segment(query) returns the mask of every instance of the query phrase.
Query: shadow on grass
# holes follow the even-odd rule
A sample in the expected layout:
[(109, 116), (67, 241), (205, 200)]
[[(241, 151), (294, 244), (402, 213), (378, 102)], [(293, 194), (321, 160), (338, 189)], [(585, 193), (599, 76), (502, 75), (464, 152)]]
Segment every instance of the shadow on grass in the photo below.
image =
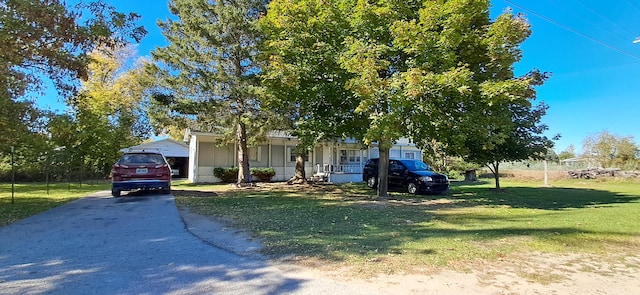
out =
[[(500, 192), (492, 191), (488, 188), (469, 185), (454, 185), (450, 194), (416, 196), (405, 193), (393, 193), (388, 201), (376, 201), (366, 186), (358, 184), (339, 186), (324, 186), (319, 190), (297, 188), (289, 191), (236, 192), (222, 194), (216, 198), (187, 197), (188, 192), (182, 197), (176, 199), (179, 206), (189, 206), (196, 212), (207, 215), (222, 217), (232, 222), (232, 226), (246, 228), (265, 241), (264, 254), (275, 256), (292, 256), (313, 257), (333, 261), (349, 260), (353, 257), (367, 257), (391, 254), (406, 254), (430, 256), (434, 259), (455, 259), (461, 255), (484, 255), (463, 252), (478, 246), (473, 243), (501, 244), (504, 239), (517, 238), (537, 239), (557, 245), (586, 244), (591, 245), (613, 244), (630, 239), (633, 245), (640, 246), (634, 237), (639, 234), (616, 231), (615, 226), (596, 229), (582, 226), (578, 221), (559, 224), (554, 221), (576, 218), (567, 209), (614, 207), (619, 204), (638, 202), (640, 197), (624, 195), (607, 191), (587, 189), (512, 187)], [(546, 219), (544, 223), (531, 225), (531, 221)], [(508, 211), (523, 208), (531, 211)], [(452, 258), (439, 258), (444, 255)]]
[(582, 208), (636, 202), (640, 201), (640, 196), (632, 196), (606, 191), (590, 189), (564, 188), (550, 188), (542, 187), (538, 188), (528, 187), (509, 187), (499, 191), (492, 190), (492, 189), (464, 185), (454, 187), (451, 192), (450, 197), (455, 200), (461, 200), (464, 202), (456, 202), (463, 206), (508, 206), (514, 208), (525, 208), (551, 210), (559, 210), (573, 208)]

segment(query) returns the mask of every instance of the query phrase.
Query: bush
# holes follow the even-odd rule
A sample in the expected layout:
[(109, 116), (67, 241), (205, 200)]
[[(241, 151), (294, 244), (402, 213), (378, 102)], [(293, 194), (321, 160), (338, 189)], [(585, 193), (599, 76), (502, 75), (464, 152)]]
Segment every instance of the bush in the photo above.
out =
[(240, 168), (234, 167), (215, 167), (213, 171), (214, 176), (221, 180), (224, 183), (233, 183), (237, 181), (237, 177), (239, 169)]
[[(233, 183), (237, 181), (237, 177), (239, 169), (238, 167), (216, 167), (213, 172), (214, 176), (221, 180), (224, 183)], [(271, 180), (271, 179), (276, 173), (274, 169), (269, 167), (270, 168), (251, 168), (250, 172), (252, 176), (256, 180), (267, 182)]]
[(262, 181), (269, 182), (273, 176), (275, 176), (276, 173), (274, 168), (269, 167), (267, 168), (251, 168), (251, 175), (257, 178)]
[(461, 179), (465, 177), (458, 171), (454, 170), (450, 170), (447, 174), (448, 178), (451, 179)]

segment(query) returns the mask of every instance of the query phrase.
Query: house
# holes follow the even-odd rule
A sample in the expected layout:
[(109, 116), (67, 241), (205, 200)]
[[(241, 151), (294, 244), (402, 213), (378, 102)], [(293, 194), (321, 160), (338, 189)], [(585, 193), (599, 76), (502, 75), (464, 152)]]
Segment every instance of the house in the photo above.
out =
[(131, 150), (144, 150), (157, 151), (163, 154), (169, 163), (172, 169), (173, 178), (186, 178), (189, 170), (189, 145), (166, 138), (159, 140), (138, 145), (122, 149), (121, 152), (125, 152)]
[[(362, 181), (362, 170), (364, 165), (369, 158), (376, 158), (380, 155), (376, 146), (368, 147), (353, 139), (337, 140), (320, 142), (313, 148), (308, 151), (305, 163), (305, 170), (307, 177), (313, 176), (333, 183), (356, 182)], [(213, 169), (217, 167), (238, 167), (237, 156), (237, 144), (218, 146), (215, 141), (221, 136), (213, 133), (187, 130), (185, 138), (189, 145), (189, 166), (188, 179), (194, 183), (206, 183), (221, 182), (213, 174)], [(277, 172), (272, 181), (285, 181), (290, 179), (295, 173), (296, 154), (293, 152), (299, 140), (286, 132), (275, 131), (268, 134), (266, 142), (256, 146), (249, 147), (249, 167), (271, 167)], [(390, 157), (398, 158), (422, 159), (422, 151), (407, 139), (401, 139), (390, 149)]]

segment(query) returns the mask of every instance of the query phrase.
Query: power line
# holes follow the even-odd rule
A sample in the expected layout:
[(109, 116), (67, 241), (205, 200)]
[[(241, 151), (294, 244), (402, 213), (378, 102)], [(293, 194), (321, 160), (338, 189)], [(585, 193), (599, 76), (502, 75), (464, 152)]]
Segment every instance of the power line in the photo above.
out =
[[(635, 37), (635, 35), (633, 33), (619, 25), (600, 13), (594, 9), (589, 5), (580, 0), (575, 0), (579, 3), (595, 14), (599, 16), (603, 19), (617, 27), (623, 31), (624, 31), (630, 36)], [(600, 27), (604, 29), (601, 25)]]
[(629, 0), (626, 0), (629, 4), (638, 10), (640, 10), (640, 7), (636, 4)]
[[(632, 6), (637, 10), (640, 11), (640, 7), (636, 4), (633, 2), (629, 0), (626, 0), (626, 2)], [(640, 37), (636, 37), (634, 41), (632, 42), (635, 44), (640, 43)]]
[[(616, 30), (611, 30), (610, 28), (606, 28), (598, 23), (599, 22), (594, 22), (592, 18), (591, 19), (587, 18), (582, 15), (577, 13), (572, 9), (558, 3), (554, 0), (548, 0), (552, 3), (567, 13), (569, 13), (574, 16), (580, 19), (586, 23), (598, 28), (606, 32), (610, 31), (620, 38), (626, 42), (630, 39), (635, 37), (635, 35), (631, 33), (627, 35), (622, 34)], [(587, 5), (579, 0), (576, 0), (583, 6), (590, 10), (593, 13), (607, 21), (619, 27), (615, 22), (611, 21), (596, 11), (591, 7)], [(621, 31), (626, 31), (623, 27)]]
[(602, 41), (590, 36), (580, 32), (568, 26), (562, 24), (554, 20), (529, 9), (513, 2), (509, 0), (504, 1), (538, 17), (557, 26), (558, 26), (575, 34), (579, 35), (592, 41), (614, 50), (636, 59), (640, 60), (640, 56), (634, 54)]

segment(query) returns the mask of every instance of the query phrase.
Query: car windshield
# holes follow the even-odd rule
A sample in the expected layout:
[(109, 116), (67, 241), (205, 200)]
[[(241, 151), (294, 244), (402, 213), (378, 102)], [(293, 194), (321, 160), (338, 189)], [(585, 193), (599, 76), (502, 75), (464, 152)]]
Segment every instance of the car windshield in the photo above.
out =
[(161, 154), (156, 154), (143, 153), (139, 154), (127, 154), (122, 157), (118, 163), (121, 164), (139, 164), (144, 163), (163, 164), (165, 163), (164, 159)]
[(432, 169), (426, 164), (421, 161), (415, 160), (403, 160), (402, 163), (406, 166), (409, 171), (431, 171)]

